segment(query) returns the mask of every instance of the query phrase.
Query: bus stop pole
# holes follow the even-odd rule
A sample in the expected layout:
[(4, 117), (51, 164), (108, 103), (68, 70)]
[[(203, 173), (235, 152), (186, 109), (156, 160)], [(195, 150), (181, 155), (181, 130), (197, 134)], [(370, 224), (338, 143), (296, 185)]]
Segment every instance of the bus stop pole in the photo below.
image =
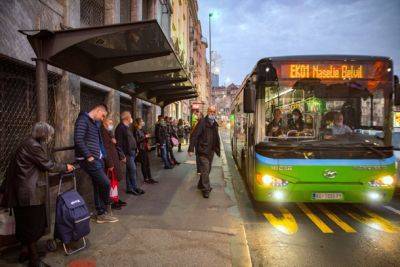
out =
[(35, 58), (36, 64), (36, 90), (37, 112), (37, 121), (47, 122), (48, 118), (48, 81), (47, 66), (47, 62), (43, 59), (37, 58), (36, 60)]
[[(37, 116), (37, 121), (42, 122), (48, 122), (48, 81), (47, 62), (41, 58), (35, 59), (36, 63), (36, 88)], [(46, 217), (47, 223), (46, 234), (49, 234), (51, 230), (51, 225), (50, 194), (50, 186), (48, 173), (46, 171), (45, 175), (46, 187), (46, 201), (45, 205), (47, 218)]]

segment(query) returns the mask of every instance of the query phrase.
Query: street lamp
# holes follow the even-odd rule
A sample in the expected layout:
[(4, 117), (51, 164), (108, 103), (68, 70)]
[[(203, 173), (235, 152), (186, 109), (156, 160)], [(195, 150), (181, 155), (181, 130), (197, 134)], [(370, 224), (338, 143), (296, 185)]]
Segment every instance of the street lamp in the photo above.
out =
[(210, 12), (209, 15), (209, 54), (210, 64), (209, 69), (210, 85), (210, 95), (212, 91), (212, 65), (212, 55), (211, 34), (211, 19), (213, 15), (213, 12)]

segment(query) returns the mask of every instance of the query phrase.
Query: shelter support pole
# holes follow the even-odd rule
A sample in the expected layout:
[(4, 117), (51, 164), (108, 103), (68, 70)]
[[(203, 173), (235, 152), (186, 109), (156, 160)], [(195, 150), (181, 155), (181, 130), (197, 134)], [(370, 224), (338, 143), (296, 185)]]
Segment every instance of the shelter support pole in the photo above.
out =
[(164, 116), (165, 116), (165, 106), (161, 106), (161, 115)]
[(36, 90), (37, 112), (37, 121), (47, 122), (48, 118), (48, 81), (47, 66), (47, 62), (43, 59), (38, 59), (40, 58), (36, 59)]
[(133, 120), (135, 120), (137, 116), (136, 117), (137, 107), (137, 101), (136, 97), (132, 96), (131, 95), (131, 99), (132, 115)]

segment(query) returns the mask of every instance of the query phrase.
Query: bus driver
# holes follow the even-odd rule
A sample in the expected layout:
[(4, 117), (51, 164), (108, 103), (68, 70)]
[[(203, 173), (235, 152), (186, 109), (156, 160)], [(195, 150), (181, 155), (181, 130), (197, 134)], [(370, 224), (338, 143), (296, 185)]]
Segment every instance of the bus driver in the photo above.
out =
[(353, 130), (348, 126), (343, 123), (344, 119), (343, 114), (340, 112), (334, 114), (334, 123), (332, 129), (332, 135), (342, 135), (346, 134), (353, 133)]

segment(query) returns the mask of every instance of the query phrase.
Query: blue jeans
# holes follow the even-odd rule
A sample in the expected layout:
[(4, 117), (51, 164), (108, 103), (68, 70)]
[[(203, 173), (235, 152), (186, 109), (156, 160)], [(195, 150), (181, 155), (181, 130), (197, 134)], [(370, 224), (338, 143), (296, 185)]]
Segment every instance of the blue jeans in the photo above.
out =
[(108, 177), (104, 171), (104, 165), (103, 161), (99, 159), (96, 159), (91, 162), (85, 161), (79, 162), (80, 167), (91, 177), (93, 186), (94, 197), (94, 201), (98, 216), (102, 214), (106, 211), (106, 206), (110, 204), (110, 181)]
[(166, 144), (161, 144), (161, 156), (164, 163), (164, 167), (167, 168), (171, 168), (172, 166), (170, 165), (172, 165), (168, 157), (168, 153)]
[(136, 152), (132, 151), (131, 154), (131, 156), (126, 157), (127, 162), (126, 163), (126, 190), (129, 191), (133, 191), (137, 189), (137, 181), (136, 183), (137, 177), (137, 168), (135, 160), (136, 154)]

